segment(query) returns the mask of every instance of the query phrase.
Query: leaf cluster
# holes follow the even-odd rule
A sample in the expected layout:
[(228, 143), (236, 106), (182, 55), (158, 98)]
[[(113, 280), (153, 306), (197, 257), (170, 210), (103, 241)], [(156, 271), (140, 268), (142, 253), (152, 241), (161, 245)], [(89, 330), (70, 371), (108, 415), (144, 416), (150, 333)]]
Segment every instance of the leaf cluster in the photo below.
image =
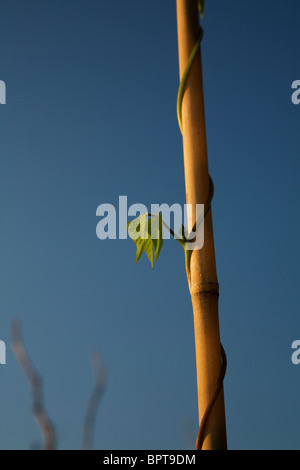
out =
[(127, 229), (130, 236), (136, 245), (136, 263), (139, 260), (144, 250), (153, 268), (153, 253), (155, 262), (157, 261), (163, 244), (163, 225), (161, 213), (159, 212), (155, 216), (148, 213), (141, 215), (127, 224)]

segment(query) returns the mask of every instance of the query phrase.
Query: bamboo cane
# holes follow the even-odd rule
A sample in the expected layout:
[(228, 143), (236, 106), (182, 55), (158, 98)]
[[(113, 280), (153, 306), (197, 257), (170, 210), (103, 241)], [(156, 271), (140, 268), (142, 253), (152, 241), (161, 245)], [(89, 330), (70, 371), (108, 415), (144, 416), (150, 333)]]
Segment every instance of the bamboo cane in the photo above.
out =
[[(189, 285), (192, 303), (194, 320), (195, 344), (197, 379), (199, 423), (201, 421), (211, 397), (214, 392), (221, 371), (221, 352), (218, 309), (219, 288), (216, 269), (211, 210), (209, 210), (205, 218), (204, 229), (204, 247), (200, 250), (194, 250), (191, 255)], [(205, 204), (209, 195), (209, 177), (206, 138), (202, 74), (201, 50), (194, 60), (187, 78), (182, 104), (182, 128), (186, 197), (187, 204)], [(179, 71), (181, 79), (195, 44), (199, 38), (200, 32), (198, 9), (198, 0), (176, 0), (177, 7), (178, 51), (179, 59)], [(227, 448), (224, 396), (222, 388), (209, 416), (205, 429), (202, 449), (211, 450), (223, 450)]]

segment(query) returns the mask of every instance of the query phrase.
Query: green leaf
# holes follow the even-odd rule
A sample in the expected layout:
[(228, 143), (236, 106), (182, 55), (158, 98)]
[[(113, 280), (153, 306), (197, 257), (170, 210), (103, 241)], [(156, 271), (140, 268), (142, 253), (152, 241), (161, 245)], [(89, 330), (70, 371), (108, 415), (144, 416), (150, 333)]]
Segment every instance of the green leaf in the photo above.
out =
[[(160, 212), (155, 215), (143, 214), (131, 221), (127, 225), (127, 229), (130, 236), (136, 244), (136, 262), (138, 262), (142, 255), (143, 251), (145, 252), (153, 269), (153, 249), (155, 262), (156, 262), (159, 256), (163, 243), (163, 220)], [(182, 224), (180, 238), (175, 237), (176, 241), (184, 248), (186, 268), (188, 279), (190, 279), (190, 265), (192, 250), (187, 249), (187, 244), (188, 242), (185, 236), (185, 230)]]
[(156, 263), (159, 256), (163, 243), (163, 237), (162, 218), (160, 212), (156, 215), (151, 216), (147, 213), (141, 215), (127, 224), (127, 229), (130, 236), (136, 244), (137, 249), (136, 254), (136, 263), (139, 260), (143, 252), (145, 252), (153, 268), (153, 248), (154, 250), (154, 258)]
[(149, 231), (151, 238), (152, 238), (155, 249), (155, 262), (156, 262), (159, 256), (161, 249), (163, 245), (163, 230), (162, 217), (160, 211), (157, 215), (153, 215), (149, 220)]
[(127, 223), (127, 230), (131, 238), (136, 242), (136, 241), (139, 237), (140, 227), (140, 222), (139, 217)]
[(144, 250), (147, 256), (150, 261), (150, 262), (153, 269), (153, 242), (149, 235), (149, 238), (146, 240), (144, 240)]
[(135, 241), (135, 242), (137, 246), (136, 257), (136, 261), (137, 263), (140, 258), (142, 254), (143, 250), (143, 239), (142, 241), (139, 237), (139, 239)]

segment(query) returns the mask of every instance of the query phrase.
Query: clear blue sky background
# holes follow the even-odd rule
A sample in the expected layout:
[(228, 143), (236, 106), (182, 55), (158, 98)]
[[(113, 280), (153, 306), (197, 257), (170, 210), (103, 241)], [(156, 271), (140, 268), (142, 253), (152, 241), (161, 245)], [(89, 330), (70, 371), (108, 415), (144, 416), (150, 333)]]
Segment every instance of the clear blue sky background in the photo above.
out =
[[(44, 381), (46, 408), (57, 429), (59, 449), (79, 449), (85, 407), (94, 383), (88, 355), (91, 349), (99, 350), (107, 372), (107, 388), (98, 412), (95, 436), (96, 449), (191, 449), (197, 432), (197, 401), (192, 310), (185, 273), (183, 252), (176, 242), (167, 242), (153, 270), (145, 256), (135, 265), (135, 246), (131, 240), (100, 241), (96, 236), (96, 207), (103, 202), (117, 205), (119, 195), (127, 195), (129, 203), (185, 203), (181, 133), (177, 125), (176, 100), (179, 83), (175, 0), (104, 1), (100, 0), (0, 0), (0, 77), (7, 85), (7, 104), (0, 107), (0, 243), (1, 255), (0, 338), (7, 344), (7, 364), (0, 367), (0, 449), (26, 449), (40, 441), (40, 432), (30, 412), (29, 386), (11, 351), (9, 327), (13, 317), (21, 318), (26, 346)], [(291, 342), (300, 338), (299, 296), (299, 141), (300, 107), (291, 103), (291, 83), (300, 78), (299, 0), (250, 2), (207, 0), (203, 24), (205, 31), (202, 47), (209, 167), (215, 183), (213, 214), (217, 266), (220, 286), (220, 330), (228, 358), (225, 392), (228, 445), (230, 449), (300, 449), (300, 410), (299, 403), (300, 367), (291, 363)]]

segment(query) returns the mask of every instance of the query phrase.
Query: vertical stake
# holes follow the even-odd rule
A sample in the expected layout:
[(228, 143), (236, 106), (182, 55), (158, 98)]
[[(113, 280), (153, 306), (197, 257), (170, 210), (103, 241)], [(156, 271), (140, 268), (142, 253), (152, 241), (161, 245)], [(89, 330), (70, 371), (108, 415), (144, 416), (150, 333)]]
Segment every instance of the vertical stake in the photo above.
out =
[[(211, 209), (205, 217), (204, 228), (204, 247), (200, 250), (194, 250), (191, 256), (189, 285), (193, 309), (195, 338), (199, 424), (214, 391), (221, 371), (221, 352), (218, 309), (219, 288), (216, 268)], [(206, 138), (201, 53), (201, 48), (193, 62), (187, 78), (182, 104), (182, 128), (186, 197), (187, 204), (205, 204), (209, 195), (209, 177)], [(192, 51), (200, 35), (198, 0), (176, 0), (177, 8), (178, 50), (180, 79), (183, 74)], [(206, 425), (202, 449), (211, 450), (227, 450), (224, 397), (223, 388), (217, 398), (210, 414)]]

